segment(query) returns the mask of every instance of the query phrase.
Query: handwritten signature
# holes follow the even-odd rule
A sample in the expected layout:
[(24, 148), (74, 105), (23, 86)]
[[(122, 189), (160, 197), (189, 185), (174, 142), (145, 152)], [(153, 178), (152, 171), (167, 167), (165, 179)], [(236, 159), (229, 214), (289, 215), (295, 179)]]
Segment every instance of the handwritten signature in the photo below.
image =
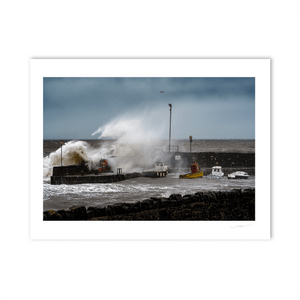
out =
[(229, 226), (232, 228), (244, 227), (248, 226), (252, 226), (252, 224), (249, 224), (245, 225), (241, 225)]

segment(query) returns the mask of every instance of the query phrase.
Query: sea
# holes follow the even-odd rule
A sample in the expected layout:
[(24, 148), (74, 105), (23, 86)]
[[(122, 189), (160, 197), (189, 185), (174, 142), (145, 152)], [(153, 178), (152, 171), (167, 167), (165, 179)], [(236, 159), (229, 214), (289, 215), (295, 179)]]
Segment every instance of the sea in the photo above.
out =
[(226, 176), (220, 179), (209, 176), (196, 179), (178, 179), (182, 172), (174, 173), (169, 173), (166, 177), (158, 178), (141, 177), (113, 183), (62, 185), (50, 185), (50, 178), (54, 166), (78, 164), (82, 159), (89, 162), (91, 168), (102, 158), (107, 159), (114, 173), (117, 167), (122, 167), (123, 173), (130, 172), (141, 172), (142, 170), (154, 168), (154, 163), (162, 152), (174, 151), (187, 152), (222, 152), (255, 153), (255, 140), (230, 139), (224, 140), (188, 140), (172, 140), (169, 145), (169, 140), (156, 140), (145, 143), (128, 143), (118, 140), (102, 139), (104, 140), (43, 140), (43, 210), (51, 210), (67, 209), (74, 205), (89, 206), (107, 205), (119, 202), (131, 202), (142, 201), (154, 197), (168, 197), (172, 194), (190, 195), (200, 191), (224, 191), (234, 189), (255, 188), (255, 176), (245, 179), (228, 180)]

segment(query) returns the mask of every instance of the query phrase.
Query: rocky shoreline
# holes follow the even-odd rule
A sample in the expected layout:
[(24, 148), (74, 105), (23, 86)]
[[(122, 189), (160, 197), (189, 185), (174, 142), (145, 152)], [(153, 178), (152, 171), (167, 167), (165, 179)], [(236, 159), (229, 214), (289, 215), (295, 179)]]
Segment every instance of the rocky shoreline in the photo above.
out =
[(218, 191), (200, 192), (190, 195), (186, 195), (174, 194), (167, 198), (152, 198), (142, 201), (131, 203), (116, 203), (111, 205), (94, 207), (76, 206), (69, 207), (69, 210), (48, 210), (43, 212), (43, 221), (78, 221), (82, 220), (95, 221), (118, 220), (175, 220), (192, 220), (223, 221), (227, 220), (238, 221), (244, 220), (255, 221), (255, 189), (234, 189), (230, 191)]

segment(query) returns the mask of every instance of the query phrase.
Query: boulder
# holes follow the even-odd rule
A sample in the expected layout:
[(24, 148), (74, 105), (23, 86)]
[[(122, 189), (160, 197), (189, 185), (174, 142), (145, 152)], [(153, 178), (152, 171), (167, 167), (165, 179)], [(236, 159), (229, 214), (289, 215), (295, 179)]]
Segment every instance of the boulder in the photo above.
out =
[(146, 199), (148, 200), (141, 201), (147, 204), (147, 208), (145, 209), (153, 209), (154, 207), (153, 201), (154, 203), (154, 201), (150, 199)]
[(96, 217), (95, 214), (95, 210), (88, 208), (87, 211), (87, 218), (90, 219), (94, 217)]
[(69, 212), (70, 215), (73, 214), (73, 216), (72, 220), (87, 220), (87, 211), (85, 206), (73, 205), (75, 206), (70, 207), (68, 212)]
[(184, 195), (182, 198), (182, 203), (185, 204), (191, 203), (192, 195)]
[(108, 205), (106, 208), (107, 216), (114, 216), (115, 212), (114, 211), (114, 206), (112, 205)]
[(172, 200), (178, 200), (182, 198), (181, 194), (173, 194), (169, 196), (169, 199)]
[(96, 209), (96, 217), (102, 217), (107, 215), (107, 211), (106, 206), (102, 205), (101, 206), (97, 206)]
[(58, 214), (61, 216), (59, 218), (62, 220), (67, 220), (67, 215), (65, 210), (58, 210), (57, 213)]
[(117, 215), (122, 214), (122, 203), (115, 203), (114, 205), (113, 203), (114, 214)]

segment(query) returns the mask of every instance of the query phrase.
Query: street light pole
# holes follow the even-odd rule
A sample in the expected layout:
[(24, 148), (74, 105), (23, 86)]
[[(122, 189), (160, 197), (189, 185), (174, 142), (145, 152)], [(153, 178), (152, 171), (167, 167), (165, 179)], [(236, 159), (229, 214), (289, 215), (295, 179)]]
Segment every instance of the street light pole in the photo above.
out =
[(63, 141), (60, 141), (61, 147), (61, 176), (62, 174), (62, 147)]
[(172, 104), (167, 104), (169, 105), (170, 113), (170, 119), (169, 134), (169, 151), (170, 153), (171, 139), (171, 118), (172, 108)]

